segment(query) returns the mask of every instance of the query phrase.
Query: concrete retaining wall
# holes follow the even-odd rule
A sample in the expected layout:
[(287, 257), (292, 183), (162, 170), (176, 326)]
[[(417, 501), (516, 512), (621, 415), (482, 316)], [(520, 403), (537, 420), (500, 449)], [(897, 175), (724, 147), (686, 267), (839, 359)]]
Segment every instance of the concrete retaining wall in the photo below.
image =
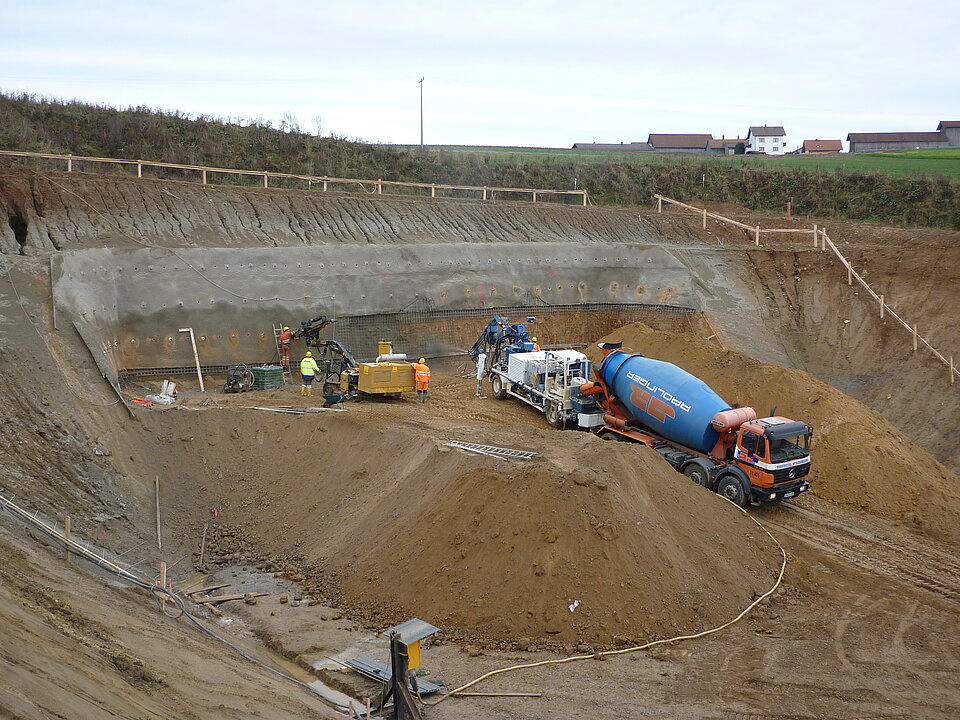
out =
[(273, 324), (293, 325), (320, 314), (343, 316), (391, 312), (413, 307), (420, 309), (461, 308), (594, 302), (636, 302), (701, 307), (697, 286), (689, 269), (662, 245), (543, 243), (445, 244), (277, 248), (144, 250), (90, 250), (60, 253), (54, 260), (54, 294), (61, 327), (73, 320), (84, 323), (99, 340), (101, 349), (116, 368), (182, 366), (194, 363), (188, 335), (178, 328), (194, 327), (202, 364), (224, 364), (274, 356)]

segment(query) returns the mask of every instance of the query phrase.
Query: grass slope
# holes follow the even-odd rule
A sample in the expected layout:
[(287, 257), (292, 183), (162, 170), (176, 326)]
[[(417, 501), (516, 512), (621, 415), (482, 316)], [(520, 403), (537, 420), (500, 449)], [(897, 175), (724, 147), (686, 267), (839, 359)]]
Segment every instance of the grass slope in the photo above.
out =
[[(461, 185), (588, 190), (595, 205), (649, 205), (655, 192), (691, 202), (702, 200), (737, 203), (752, 209), (781, 211), (790, 200), (797, 216), (833, 217), (960, 229), (960, 183), (956, 178), (957, 153), (934, 154), (888, 153), (823, 157), (707, 156), (607, 153), (539, 148), (425, 148), (376, 145), (334, 137), (320, 137), (301, 131), (293, 122), (280, 131), (263, 121), (240, 123), (139, 107), (121, 110), (74, 101), (66, 102), (25, 95), (0, 95), (0, 149), (163, 161), (174, 163), (352, 178), (364, 178)], [(165, 169), (164, 177), (195, 179), (197, 174)], [(934, 175), (920, 175), (922, 163), (941, 169)], [(888, 172), (878, 172), (878, 163), (887, 163)], [(211, 176), (210, 182), (225, 182), (221, 176)], [(245, 181), (254, 185), (261, 180), (251, 176)], [(574, 202), (578, 199), (558, 198), (555, 202)], [(62, 163), (50, 163), (51, 168), (62, 169)]]

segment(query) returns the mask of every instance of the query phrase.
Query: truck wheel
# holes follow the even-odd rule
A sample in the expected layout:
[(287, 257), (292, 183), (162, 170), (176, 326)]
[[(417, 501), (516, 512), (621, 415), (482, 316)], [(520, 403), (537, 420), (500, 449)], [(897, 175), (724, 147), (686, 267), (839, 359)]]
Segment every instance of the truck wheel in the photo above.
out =
[(729, 475), (719, 478), (716, 492), (734, 503), (740, 507), (744, 507), (746, 503), (746, 493), (742, 484), (735, 476)]
[(704, 487), (708, 487), (709, 482), (707, 474), (703, 467), (693, 462), (684, 469), (684, 474), (695, 483)]
[(561, 409), (559, 403), (549, 401), (546, 410), (546, 419), (549, 426), (556, 428), (562, 427), (563, 419)]
[(491, 376), (491, 391), (494, 398), (498, 400), (502, 400), (506, 398), (506, 393), (503, 386), (503, 379), (498, 375), (495, 374)]

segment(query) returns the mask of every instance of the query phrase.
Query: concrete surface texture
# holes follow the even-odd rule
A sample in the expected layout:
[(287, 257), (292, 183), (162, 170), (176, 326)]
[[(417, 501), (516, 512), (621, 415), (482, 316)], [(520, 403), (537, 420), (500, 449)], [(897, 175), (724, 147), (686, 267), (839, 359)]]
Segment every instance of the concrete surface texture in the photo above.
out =
[(52, 262), (57, 313), (62, 322), (79, 322), (92, 329), (101, 346), (109, 347), (117, 368), (186, 366), (194, 362), (189, 336), (178, 329), (193, 326), (203, 364), (228, 364), (239, 359), (268, 358), (275, 352), (272, 327), (278, 323), (294, 327), (301, 321), (323, 314), (334, 317), (396, 312), (413, 306), (419, 309), (454, 309), (525, 305), (534, 307), (585, 302), (648, 303), (700, 308), (703, 288), (685, 264), (668, 249), (657, 245), (537, 243), (383, 245), (291, 248), (88, 250), (59, 253)]

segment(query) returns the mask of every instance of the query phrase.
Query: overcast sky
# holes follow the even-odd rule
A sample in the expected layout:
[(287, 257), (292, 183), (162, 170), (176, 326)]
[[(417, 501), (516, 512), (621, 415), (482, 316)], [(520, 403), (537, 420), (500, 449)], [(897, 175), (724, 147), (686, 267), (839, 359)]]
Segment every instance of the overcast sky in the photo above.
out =
[(420, 142), (420, 76), (423, 81), (423, 114), (425, 143), (569, 147), (575, 142), (625, 142), (645, 140), (649, 133), (711, 133), (716, 137), (744, 136), (750, 125), (785, 125), (790, 150), (806, 139), (845, 138), (848, 132), (935, 130), (939, 120), (960, 120), (960, 10), (956, 0), (896, 1), (715, 2), (509, 1), (276, 2), (183, 2), (4, 0), (0, 48), (0, 89), (121, 107), (146, 106), (242, 120), (296, 117), (303, 130), (380, 142)]

